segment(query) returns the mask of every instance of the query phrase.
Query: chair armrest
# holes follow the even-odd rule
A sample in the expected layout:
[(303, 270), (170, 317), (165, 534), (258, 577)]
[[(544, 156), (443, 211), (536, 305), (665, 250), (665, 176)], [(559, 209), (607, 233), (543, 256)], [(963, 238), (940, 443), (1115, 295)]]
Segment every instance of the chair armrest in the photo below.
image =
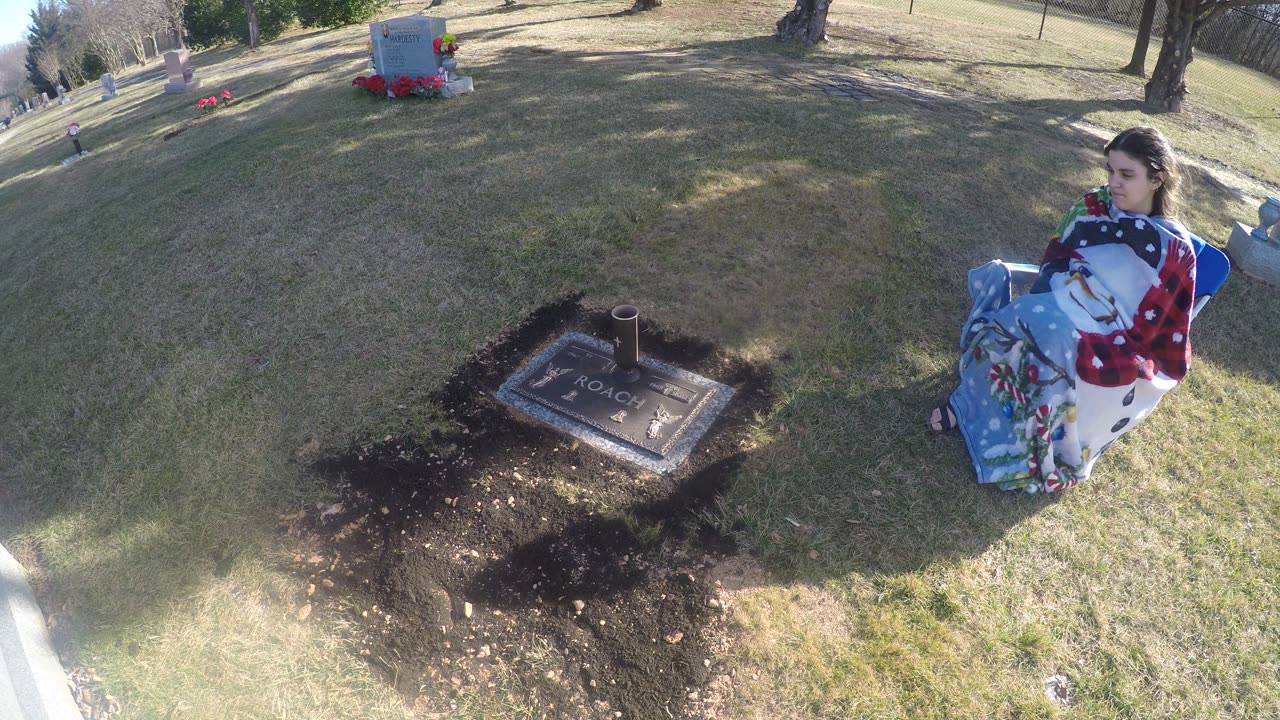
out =
[(1040, 267), (1036, 265), (1016, 263), (1004, 263), (1009, 270), (1015, 281), (1020, 281), (1024, 282), (1034, 278), (1039, 275)]
[(1212, 297), (1212, 295), (1205, 295), (1196, 299), (1190, 312), (1190, 320), (1193, 321), (1202, 309)]

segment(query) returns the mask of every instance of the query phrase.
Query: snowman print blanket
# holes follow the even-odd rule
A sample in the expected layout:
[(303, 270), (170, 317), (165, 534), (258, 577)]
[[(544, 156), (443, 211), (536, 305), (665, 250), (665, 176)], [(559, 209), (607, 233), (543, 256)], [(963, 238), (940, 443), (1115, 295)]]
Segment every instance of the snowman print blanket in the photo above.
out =
[(1048, 248), (1031, 292), (1011, 300), (1011, 274), (998, 260), (969, 272), (967, 284), (974, 303), (961, 333), (960, 384), (949, 400), (980, 482), (1032, 493), (1061, 491), (1087, 479), (1096, 461), (1114, 441), (1134, 428), (1187, 373), (1190, 359), (1189, 326), (1194, 295), (1195, 255), (1186, 230), (1174, 220), (1117, 210), (1104, 186), (1089, 193), (1066, 214)]

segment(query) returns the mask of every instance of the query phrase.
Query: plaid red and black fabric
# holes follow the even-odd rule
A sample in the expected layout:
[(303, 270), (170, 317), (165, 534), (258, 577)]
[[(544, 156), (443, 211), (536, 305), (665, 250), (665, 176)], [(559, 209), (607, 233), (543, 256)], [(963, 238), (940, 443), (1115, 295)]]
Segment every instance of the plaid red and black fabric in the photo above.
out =
[(1147, 292), (1140, 303), (1130, 329), (1104, 334), (1083, 334), (1078, 344), (1077, 371), (1080, 380), (1105, 387), (1115, 387), (1129, 384), (1140, 378), (1151, 380), (1159, 373), (1178, 382), (1184, 377), (1189, 367), (1191, 350), (1189, 338), (1190, 314), (1194, 299), (1195, 255), (1190, 243), (1184, 239), (1181, 243), (1171, 245), (1159, 272), (1159, 282)]

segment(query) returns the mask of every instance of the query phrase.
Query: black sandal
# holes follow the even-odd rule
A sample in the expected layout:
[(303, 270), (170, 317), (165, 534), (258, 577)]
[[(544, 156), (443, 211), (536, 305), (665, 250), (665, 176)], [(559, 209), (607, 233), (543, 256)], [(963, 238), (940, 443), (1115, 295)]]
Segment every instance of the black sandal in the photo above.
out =
[[(948, 431), (957, 427), (958, 422), (953, 411), (948, 402), (936, 407), (930, 412), (929, 417), (926, 421), (926, 426), (931, 432), (940, 433)], [(935, 410), (940, 412), (939, 427), (935, 427), (933, 423), (932, 415)]]

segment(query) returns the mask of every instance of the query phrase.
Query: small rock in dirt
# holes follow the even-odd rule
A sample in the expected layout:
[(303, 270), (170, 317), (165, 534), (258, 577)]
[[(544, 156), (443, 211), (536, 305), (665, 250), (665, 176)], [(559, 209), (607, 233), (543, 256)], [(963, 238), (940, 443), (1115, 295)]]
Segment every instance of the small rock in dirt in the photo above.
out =
[(572, 603), (575, 611), (580, 612), (584, 610), (585, 606), (585, 602), (580, 599), (575, 599)]
[(513, 472), (513, 476), (515, 480), (519, 482), (523, 482), (524, 479), (522, 475), (518, 472)]
[(334, 587), (334, 583), (330, 578), (325, 578), (321, 580), (321, 586), (327, 589), (331, 589)]
[(1071, 704), (1074, 698), (1074, 689), (1070, 681), (1066, 676), (1060, 675), (1055, 675), (1043, 680), (1047, 697), (1050, 701), (1058, 704), (1067, 705)]
[(677, 630), (665, 635), (663, 639), (666, 643), (674, 645), (678, 643), (683, 639), (684, 635), (682, 631)]
[(819, 556), (819, 552), (815, 549), (810, 549), (808, 553), (808, 558), (816, 560)]
[(307, 563), (313, 565), (318, 565), (323, 564), (324, 558), (317, 554), (313, 554), (307, 559)]
[(464, 618), (471, 618), (473, 614), (473, 605), (468, 602), (463, 602)]
[(380, 509), (381, 514), (386, 515), (390, 513), (390, 509), (386, 506), (381, 506)]
[(687, 694), (687, 699), (692, 700), (697, 700), (700, 694), (696, 691), (692, 691)]
[(297, 616), (298, 621), (306, 621), (310, 615), (312, 611), (312, 605), (309, 603), (307, 603), (298, 611)]
[(715, 598), (709, 598), (707, 601), (707, 605), (712, 608), (719, 609), (721, 606), (721, 602)]
[(491, 649), (489, 645), (482, 645), (477, 654), (477, 657), (484, 658), (491, 656)]
[(317, 587), (313, 584), (309, 583), (307, 586), (306, 591), (307, 596), (312, 596), (315, 592)]
[(704, 667), (710, 667), (711, 662), (708, 658), (703, 660)]

